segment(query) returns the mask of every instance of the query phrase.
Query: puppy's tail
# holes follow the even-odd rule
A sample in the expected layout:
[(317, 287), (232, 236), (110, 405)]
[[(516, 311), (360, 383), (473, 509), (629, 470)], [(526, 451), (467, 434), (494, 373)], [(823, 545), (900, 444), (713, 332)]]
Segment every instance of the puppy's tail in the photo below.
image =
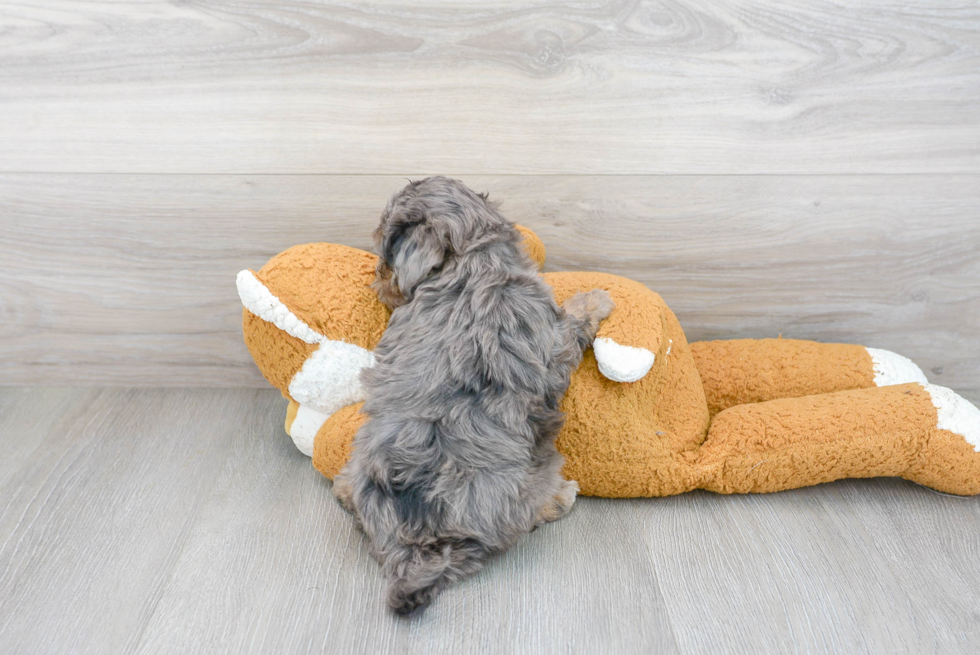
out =
[(488, 556), (487, 550), (473, 539), (437, 539), (428, 543), (399, 545), (398, 550), (390, 556), (387, 563), (389, 570), (388, 604), (397, 614), (406, 615), (429, 604), (443, 588), (479, 570), (484, 564)]

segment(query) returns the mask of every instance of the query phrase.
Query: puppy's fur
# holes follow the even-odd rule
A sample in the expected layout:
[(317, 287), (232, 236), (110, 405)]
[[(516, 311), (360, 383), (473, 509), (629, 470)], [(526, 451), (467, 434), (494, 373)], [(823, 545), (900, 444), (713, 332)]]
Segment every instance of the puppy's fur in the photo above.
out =
[(390, 200), (374, 236), (380, 255), (376, 288), (380, 298), (395, 311), (376, 350), (377, 366), (362, 373), (368, 399), (363, 410), (370, 419), (356, 435), (351, 460), (335, 481), (335, 495), (358, 519), (389, 582), (388, 603), (402, 615), (429, 603), (442, 588), (480, 569), (489, 555), (509, 548), (521, 535), (564, 515), (572, 506), (579, 485), (560, 478), (562, 458), (553, 444), (564, 418), (558, 407), (574, 370), (613, 305), (606, 291), (576, 294), (561, 309), (523, 249), (520, 235), (492, 204), (457, 181), (437, 176), (410, 184)]

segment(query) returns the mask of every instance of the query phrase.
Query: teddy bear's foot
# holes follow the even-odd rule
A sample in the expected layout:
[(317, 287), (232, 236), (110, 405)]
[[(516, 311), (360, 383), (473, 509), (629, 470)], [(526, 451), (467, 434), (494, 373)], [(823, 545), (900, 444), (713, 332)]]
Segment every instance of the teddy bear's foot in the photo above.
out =
[(921, 368), (909, 359), (891, 351), (867, 347), (866, 349), (872, 360), (875, 386), (880, 387), (915, 382), (925, 385), (928, 381)]
[(980, 493), (980, 409), (948, 388), (924, 383), (925, 389), (936, 411), (936, 424), (930, 431), (908, 470), (901, 476), (914, 482), (948, 493), (960, 495), (972, 495)]

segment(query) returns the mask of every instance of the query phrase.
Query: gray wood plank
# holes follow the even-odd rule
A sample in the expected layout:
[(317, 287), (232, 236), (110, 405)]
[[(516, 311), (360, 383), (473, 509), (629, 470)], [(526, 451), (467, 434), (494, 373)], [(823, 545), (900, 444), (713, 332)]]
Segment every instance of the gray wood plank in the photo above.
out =
[[(912, 653), (975, 652), (980, 646), (976, 625), (966, 627), (975, 610), (976, 587), (980, 574), (970, 561), (949, 567), (950, 562), (972, 554), (975, 563), (978, 498), (951, 499), (900, 480), (852, 481), (769, 495), (719, 496), (699, 492), (650, 503), (643, 523), (677, 639), (683, 652), (728, 653), (768, 652), (847, 653)], [(920, 557), (894, 557), (895, 551)], [(925, 523), (907, 531), (919, 519)]]
[(138, 648), (140, 653), (207, 652), (260, 653), (274, 652), (309, 653), (455, 652), (468, 653), (547, 652), (612, 652), (623, 653), (676, 652), (664, 601), (630, 505), (602, 499), (584, 499), (565, 520), (534, 532), (475, 577), (446, 591), (425, 614), (410, 620), (399, 619), (384, 607), (384, 584), (377, 565), (368, 555), (364, 538), (333, 499), (330, 486), (293, 447), (281, 429), (282, 411), (263, 424), (261, 440), (253, 434), (235, 438), (233, 452), (209, 494)]
[(296, 0), (219, 0), (206, 3), (46, 1), (0, 5), (0, 171), (195, 173), (578, 173), (975, 173), (980, 156), (980, 8), (966, 2), (880, 2), (698, 1), (672, 3), (577, 1), (557, 4), (534, 1), (500, 3), (337, 3)]
[(843, 510), (858, 520), (851, 528), (858, 532), (882, 554), (903, 590), (898, 598), (916, 609), (916, 628), (926, 636), (923, 652), (975, 652), (980, 649), (980, 547), (980, 503), (978, 499), (944, 495), (926, 488), (889, 480), (847, 481), (821, 489), (821, 500), (836, 512)]
[[(28, 388), (0, 387), (0, 439), (3, 445), (3, 455), (0, 459), (0, 489), (9, 488), (10, 480), (33, 455), (43, 442), (43, 438), (53, 430), (56, 424), (63, 426), (77, 419), (79, 414), (85, 411), (91, 401), (98, 393), (95, 389), (84, 390), (49, 388)], [(8, 496), (0, 499), (5, 508), (0, 514), (6, 514), (14, 498)]]
[(5, 508), (0, 520), (0, 641), (5, 652), (81, 652), (102, 653), (132, 651), (154, 610), (208, 490), (239, 435), (256, 437), (255, 430), (269, 414), (277, 393), (248, 390), (201, 391), (195, 390), (125, 390), (77, 391), (75, 404), (51, 404), (43, 393), (27, 399), (22, 391), (0, 390), (0, 396), (17, 398), (25, 411), (38, 417), (57, 416), (47, 433), (14, 434), (4, 417), (0, 426), (4, 451), (26, 436), (36, 445), (28, 458), (22, 458), (14, 474), (6, 473), (0, 479)]
[(0, 389), (0, 434), (4, 450), (19, 453), (17, 461), (0, 461), (0, 496), (7, 501), (0, 519), (0, 642), (9, 652), (363, 652), (630, 652), (731, 653), (756, 652), (975, 652), (980, 645), (978, 621), (980, 498), (953, 498), (898, 480), (848, 481), (771, 495), (722, 496), (699, 492), (666, 499), (581, 499), (569, 517), (531, 534), (476, 576), (447, 591), (419, 618), (399, 620), (383, 608), (383, 582), (360, 534), (332, 498), (329, 482), (315, 473), (282, 432), (283, 402), (273, 390), (97, 390)]
[[(603, 270), (639, 280), (661, 293), (682, 321), (690, 339), (783, 336), (858, 343), (895, 350), (916, 360), (933, 380), (980, 402), (980, 258), (980, 175), (910, 176), (464, 176), (464, 181), (502, 201), (506, 215), (537, 230), (548, 248), (550, 270)], [(273, 254), (293, 244), (322, 239), (370, 249), (370, 235), (388, 195), (405, 183), (395, 176), (276, 176), (14, 175), (0, 175), (0, 257), (9, 267), (0, 285), (0, 334), (4, 339), (0, 384), (264, 385), (240, 339), (240, 308), (233, 281), (238, 269), (261, 266)]]

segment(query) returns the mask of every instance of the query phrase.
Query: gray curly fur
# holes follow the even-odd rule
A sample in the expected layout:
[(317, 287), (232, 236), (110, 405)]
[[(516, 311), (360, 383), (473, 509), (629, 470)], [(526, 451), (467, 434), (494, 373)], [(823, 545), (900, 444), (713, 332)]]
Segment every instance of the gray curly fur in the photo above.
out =
[(376, 351), (377, 365), (361, 374), (368, 398), (362, 411), (370, 418), (356, 435), (351, 460), (335, 481), (335, 495), (353, 513), (369, 539), (371, 550), (389, 581), (388, 604), (401, 615), (427, 605), (445, 586), (479, 570), (490, 555), (505, 550), (542, 523), (560, 518), (572, 507), (578, 485), (559, 476), (563, 460), (553, 444), (564, 419), (559, 407), (573, 370), (594, 338), (599, 322), (613, 307), (604, 290), (578, 294), (560, 307), (524, 251), (519, 233), (487, 199), (455, 180), (435, 176), (410, 184), (391, 198), (374, 235), (380, 258), (376, 288), (380, 298), (394, 310)]

